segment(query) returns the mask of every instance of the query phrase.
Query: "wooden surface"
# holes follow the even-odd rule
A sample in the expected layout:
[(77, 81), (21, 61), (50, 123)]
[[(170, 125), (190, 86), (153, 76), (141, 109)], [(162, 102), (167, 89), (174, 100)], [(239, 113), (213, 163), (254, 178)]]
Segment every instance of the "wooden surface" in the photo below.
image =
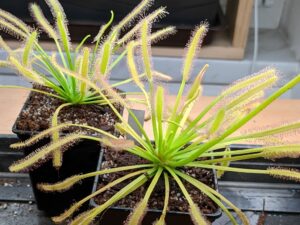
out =
[(0, 134), (12, 134), (11, 130), (14, 122), (15, 121), (17, 116), (20, 111), (23, 104), (28, 94), (28, 91), (26, 91), (18, 89), (0, 89)]
[[(285, 122), (292, 121), (298, 121), (300, 118), (300, 100), (287, 100), (278, 100), (265, 109), (261, 114), (257, 116), (244, 127), (241, 131), (250, 130), (257, 130), (257, 129), (272, 125), (279, 125)], [(9, 89), (0, 89), (0, 134), (12, 134), (11, 129), (14, 122), (29, 92), (23, 90)], [(198, 112), (214, 98), (212, 97), (201, 97), (195, 107), (192, 113), (192, 117), (195, 117)], [(174, 98), (175, 97), (171, 96), (165, 101), (170, 104), (174, 102)], [(151, 127), (149, 121), (145, 125), (147, 132), (150, 133)], [(296, 135), (292, 137), (286, 137), (292, 140), (298, 139)], [(142, 108), (137, 106), (133, 106), (133, 108)]]
[(229, 0), (227, 4), (227, 12), (226, 14), (229, 21), (229, 25), (232, 39), (232, 46), (238, 48), (245, 48), (247, 42), (250, 23), (251, 21), (252, 12), (253, 0)]

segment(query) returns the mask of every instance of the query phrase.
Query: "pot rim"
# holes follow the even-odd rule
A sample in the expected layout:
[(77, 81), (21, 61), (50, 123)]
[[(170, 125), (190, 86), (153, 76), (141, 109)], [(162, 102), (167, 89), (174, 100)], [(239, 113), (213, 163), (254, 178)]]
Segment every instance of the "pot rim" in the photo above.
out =
[[(27, 106), (30, 100), (31, 94), (34, 92), (30, 91), (22, 107), (19, 112), (17, 117), (16, 118), (12, 127), (12, 132), (17, 135), (23, 135), (32, 136), (40, 133), (42, 131), (38, 131), (22, 130), (17, 128), (17, 122), (20, 117), (20, 116), (22, 112)], [(124, 109), (123, 108), (119, 111), (122, 113)], [(124, 92), (122, 90), (118, 89), (120, 92)], [(98, 136), (93, 134), (92, 134), (92, 136)], [(63, 135), (64, 135), (64, 133), (60, 134)]]

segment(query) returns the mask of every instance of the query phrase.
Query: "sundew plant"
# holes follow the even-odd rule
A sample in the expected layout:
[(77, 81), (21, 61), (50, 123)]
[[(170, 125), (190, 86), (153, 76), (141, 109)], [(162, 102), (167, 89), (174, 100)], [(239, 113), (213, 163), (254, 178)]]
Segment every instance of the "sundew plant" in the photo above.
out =
[[(4, 49), (8, 55), (7, 59), (0, 62), (0, 66), (14, 69), (20, 74), (31, 82), (46, 87), (50, 88), (50, 91), (38, 88), (30, 88), (15, 86), (0, 86), (6, 88), (22, 88), (45, 94), (62, 100), (62, 105), (58, 107), (52, 118), (51, 127), (58, 124), (57, 117), (62, 108), (72, 105), (81, 104), (89, 104), (106, 105), (107, 101), (94, 88), (87, 84), (89, 82), (99, 87), (101, 91), (106, 92), (132, 81), (132, 78), (112, 84), (108, 83), (109, 76), (111, 71), (126, 54), (127, 50), (122, 51), (120, 55), (113, 60), (113, 56), (119, 48), (126, 46), (129, 41), (134, 40), (137, 32), (141, 26), (142, 21), (146, 19), (150, 23), (154, 23), (167, 14), (164, 7), (159, 8), (148, 15), (145, 15), (145, 11), (150, 7), (153, 1), (149, 0), (144, 0), (132, 10), (133, 11), (117, 24), (113, 25), (114, 13), (111, 11), (111, 17), (107, 24), (102, 25), (98, 33), (94, 38), (92, 47), (83, 47), (90, 37), (88, 34), (76, 47), (72, 45), (68, 29), (66, 16), (62, 7), (58, 0), (45, 0), (51, 10), (54, 22), (52, 24), (47, 20), (39, 6), (35, 3), (30, 4), (29, 9), (39, 28), (33, 28), (28, 26), (23, 22), (11, 14), (3, 10), (0, 10), (0, 29), (16, 37), (24, 43), (22, 47), (12, 50), (0, 35), (0, 47)], [(38, 40), (39, 35), (41, 31), (45, 32), (54, 42), (56, 47), (56, 53), (51, 54), (45, 51)], [(174, 32), (174, 27), (167, 27), (152, 33), (150, 38), (152, 43)], [(61, 151), (58, 149), (53, 156), (53, 165), (58, 168), (62, 165)], [(52, 136), (53, 141), (59, 137), (59, 132), (54, 132)], [(155, 76), (165, 79), (168, 78), (160, 73), (155, 73)], [(128, 96), (126, 101), (139, 101)], [(110, 98), (111, 102), (117, 102), (119, 98)], [(78, 74), (78, 76), (71, 76), (69, 72)], [(139, 41), (134, 41), (135, 46), (139, 45)], [(129, 96), (130, 93), (123, 93)], [(141, 77), (146, 76), (141, 73)], [(112, 90), (107, 92), (114, 93)]]
[[(24, 45), (20, 48), (12, 50), (4, 40), (0, 36), (0, 47), (4, 49), (8, 54), (7, 60), (0, 62), (0, 66), (14, 69), (30, 81), (37, 84), (48, 87), (55, 92), (51, 93), (40, 90), (32, 90), (39, 92), (58, 98), (70, 104), (106, 104), (105, 100), (99, 96), (95, 90), (88, 88), (86, 82), (82, 81), (63, 72), (55, 62), (53, 56), (45, 51), (38, 40), (39, 35), (41, 31), (45, 32), (55, 43), (57, 55), (55, 58), (59, 61), (63, 68), (80, 74), (80, 76), (96, 84), (101, 80), (107, 80), (111, 71), (126, 54), (126, 50), (121, 53), (117, 58), (113, 60), (113, 56), (119, 48), (125, 46), (127, 42), (135, 38), (136, 32), (141, 25), (141, 21), (145, 18), (152, 23), (165, 16), (166, 12), (164, 8), (160, 8), (144, 17), (145, 11), (152, 5), (152, 0), (144, 0), (129, 14), (117, 24), (113, 25), (114, 15), (112, 11), (110, 20), (105, 24), (101, 26), (98, 33), (94, 38), (92, 47), (83, 47), (90, 37), (88, 34), (76, 47), (72, 45), (68, 29), (66, 16), (62, 7), (58, 0), (45, 0), (50, 8), (52, 13), (54, 21), (52, 25), (45, 17), (39, 6), (35, 3), (30, 4), (29, 9), (39, 28), (33, 28), (28, 26), (20, 20), (11, 14), (3, 10), (0, 10), (0, 29), (24, 42)], [(151, 40), (155, 41), (175, 31), (174, 27), (168, 27), (152, 34)], [(110, 86), (116, 87), (131, 80), (127, 80)], [(138, 19), (135, 26), (131, 25)], [(125, 33), (121, 37), (121, 32)]]
[[(95, 218), (117, 202), (148, 182), (146, 193), (126, 220), (125, 224), (130, 225), (142, 224), (143, 217), (147, 211), (148, 201), (159, 179), (163, 179), (165, 188), (165, 198), (161, 216), (154, 221), (154, 225), (164, 225), (171, 191), (170, 180), (176, 181), (190, 207), (189, 211), (193, 222), (197, 225), (211, 224), (204, 216), (190, 195), (183, 181), (190, 183), (214, 201), (228, 216), (233, 224), (250, 224), (245, 214), (238, 208), (214, 189), (185, 173), (182, 169), (192, 167), (217, 170), (219, 175), (227, 171), (242, 173), (264, 174), (285, 179), (300, 181), (300, 172), (286, 168), (250, 169), (230, 167), (229, 162), (257, 158), (275, 159), (285, 157), (300, 157), (300, 143), (287, 143), (278, 139), (278, 135), (289, 134), (300, 129), (300, 122), (295, 122), (257, 131), (252, 131), (242, 134), (235, 134), (235, 132), (288, 90), (300, 82), (299, 74), (268, 97), (263, 98), (265, 91), (275, 85), (279, 78), (277, 71), (272, 68), (267, 68), (253, 75), (237, 81), (226, 89), (209, 104), (194, 118), (189, 115), (202, 93), (201, 80), (208, 66), (204, 66), (188, 88), (186, 86), (191, 76), (193, 61), (200, 47), (200, 43), (207, 31), (207, 24), (201, 24), (195, 30), (187, 47), (186, 54), (183, 65), (181, 84), (174, 102), (170, 107), (166, 107), (165, 97), (166, 91), (162, 84), (156, 81), (150, 51), (150, 24), (146, 21), (140, 26), (140, 43), (137, 47), (132, 41), (127, 45), (127, 58), (128, 66), (135, 84), (141, 89), (147, 104), (147, 109), (151, 115), (153, 138), (152, 141), (128, 106), (127, 112), (132, 115), (141, 135), (139, 135), (117, 111), (109, 101), (107, 102), (119, 117), (120, 121), (115, 127), (122, 133), (130, 135), (134, 141), (114, 136), (103, 131), (90, 127), (85, 128), (94, 130), (100, 133), (98, 137), (78, 133), (63, 137), (10, 166), (10, 170), (16, 172), (28, 169), (33, 165), (46, 158), (59, 146), (66, 150), (68, 144), (81, 139), (88, 139), (100, 141), (110, 147), (111, 151), (125, 151), (147, 160), (146, 164), (110, 168), (90, 173), (73, 176), (63, 181), (53, 184), (40, 184), (39, 189), (46, 191), (65, 191), (83, 179), (94, 176), (123, 171), (129, 171), (126, 175), (122, 176), (74, 204), (62, 214), (52, 218), (54, 222), (61, 222), (71, 217), (74, 212), (78, 210), (81, 205), (112, 187), (126, 181), (126, 185), (104, 203), (80, 214), (71, 221), (70, 225), (87, 225), (92, 223)], [(262, 147), (234, 150), (229, 149), (231, 144), (257, 140), (277, 140)], [(38, 139), (48, 135), (55, 130), (62, 130), (73, 124), (61, 124), (46, 131), (38, 136), (25, 142), (11, 145), (15, 148), (31, 145)], [(140, 78), (140, 73), (145, 73), (148, 81), (149, 91), (146, 90)], [(143, 69), (139, 72), (136, 62), (138, 56), (141, 60)], [(234, 217), (227, 207), (232, 208), (239, 218)], [(91, 85), (100, 95), (102, 91)], [(74, 77), (81, 75), (72, 73)], [(137, 57), (136, 50), (140, 53)]]

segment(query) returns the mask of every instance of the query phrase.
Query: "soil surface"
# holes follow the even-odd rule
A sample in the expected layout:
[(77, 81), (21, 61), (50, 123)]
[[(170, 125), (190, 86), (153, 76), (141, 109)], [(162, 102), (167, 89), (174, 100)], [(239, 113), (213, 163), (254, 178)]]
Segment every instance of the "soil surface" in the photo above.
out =
[[(101, 165), (102, 169), (111, 168), (129, 165), (145, 164), (147, 161), (127, 152), (118, 152), (104, 148), (104, 158)], [(169, 204), (169, 211), (173, 211), (188, 212), (189, 208), (188, 203), (174, 179), (170, 179), (170, 191), (171, 189)], [(210, 214), (217, 211), (217, 206), (209, 198), (187, 182), (183, 181), (194, 202), (198, 205), (204, 214)], [(125, 208), (134, 208), (137, 203), (143, 198), (150, 182), (148, 182), (126, 197), (118, 202), (113, 206)], [(208, 170), (199, 168), (185, 168), (181, 170), (191, 176), (213, 188), (215, 187), (212, 169)], [(164, 189), (164, 180), (162, 176), (153, 192), (149, 201), (148, 208), (162, 210), (163, 208), (165, 190)], [(105, 202), (133, 179), (124, 182), (111, 188), (102, 194), (98, 195), (95, 200), (97, 204), (101, 204)], [(129, 171), (107, 174), (100, 176), (100, 181), (98, 187), (98, 189), (126, 174), (134, 170)]]
[[(41, 131), (49, 128), (51, 121), (52, 116), (57, 108), (64, 103), (59, 99), (35, 92), (31, 92), (27, 101), (17, 120), (16, 124), (16, 128), (23, 131)], [(77, 124), (85, 124), (108, 131), (113, 132), (115, 120), (117, 119), (115, 115), (112, 111), (108, 106), (90, 105), (76, 105), (72, 106), (67, 106), (61, 110), (58, 117), (59, 123), (70, 122)], [(48, 88), (35, 85), (34, 87), (45, 91), (53, 93), (53, 90)], [(75, 131), (77, 128), (68, 128), (68, 131)], [(120, 110), (121, 106), (117, 105), (117, 109)]]

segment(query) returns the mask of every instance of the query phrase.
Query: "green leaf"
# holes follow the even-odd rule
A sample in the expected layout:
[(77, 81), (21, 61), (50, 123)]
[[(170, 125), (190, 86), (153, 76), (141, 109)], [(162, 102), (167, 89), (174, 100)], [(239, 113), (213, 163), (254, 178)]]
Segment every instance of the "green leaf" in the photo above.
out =
[(217, 114), (213, 120), (212, 124), (209, 131), (209, 134), (213, 134), (216, 133), (222, 124), (223, 120), (224, 122), (225, 115), (225, 111), (224, 109), (220, 109), (217, 113)]
[(109, 61), (110, 63), (111, 53), (112, 47), (110, 42), (105, 42), (102, 47), (102, 52), (100, 62), (100, 71), (101, 75), (106, 76), (107, 76)]
[(192, 67), (193, 59), (194, 59), (196, 54), (199, 47), (199, 44), (206, 33), (208, 28), (207, 29), (207, 24), (201, 24), (196, 30), (190, 41), (185, 59), (182, 75), (182, 79), (186, 81), (190, 78), (189, 77)]
[(228, 200), (227, 199), (212, 188), (208, 186), (194, 178), (183, 173), (177, 170), (176, 169), (175, 173), (193, 185), (210, 198), (218, 205), (220, 206), (230, 219), (234, 225), (238, 225), (237, 221), (236, 220), (232, 214), (224, 205), (221, 201), (225, 202), (225, 203), (235, 211), (240, 218), (243, 224), (246, 225), (250, 225), (249, 221), (245, 214), (241, 212), (241, 210), (234, 205)]
[[(105, 25), (101, 26), (101, 27), (98, 33), (94, 39), (95, 42), (96, 40), (99, 44), (99, 42), (101, 39), (103, 35), (106, 31), (108, 28), (112, 23), (114, 19), (114, 12), (112, 10), (110, 11), (111, 15), (110, 19)], [(97, 43), (96, 46), (98, 46)]]
[(198, 207), (194, 202), (187, 191), (184, 185), (180, 179), (176, 174), (174, 170), (168, 167), (167, 168), (167, 169), (175, 180), (185, 197), (190, 207), (189, 211), (190, 213), (190, 215), (195, 225), (206, 225), (210, 224), (202, 214)]
[(127, 225), (141, 225), (142, 223), (143, 218), (147, 210), (147, 205), (152, 192), (153, 192), (154, 189), (163, 170), (161, 167), (160, 167), (155, 174), (146, 192), (144, 197), (136, 206), (132, 213), (130, 214), (125, 223)]
[(34, 44), (37, 38), (37, 32), (35, 31), (33, 31), (30, 36), (29, 36), (24, 48), (23, 55), (23, 65), (27, 66), (28, 64), (28, 62), (29, 56), (32, 50), (33, 50)]
[[(83, 56), (81, 62), (81, 71), (80, 71), (82, 78), (86, 79), (88, 78), (89, 64), (89, 57), (90, 53), (89, 48), (85, 47), (84, 49), (83, 47)], [(85, 81), (81, 81), (80, 84), (80, 89), (81, 101), (86, 94), (87, 89), (86, 87), (87, 85)]]
[(34, 152), (33, 152), (24, 158), (16, 162), (9, 167), (10, 172), (17, 172), (25, 170), (34, 165), (44, 160), (57, 149), (68, 144), (81, 139), (86, 139), (98, 141), (101, 141), (101, 138), (99, 138), (83, 135), (77, 134), (74, 134), (67, 136), (64, 138), (62, 138), (55, 142), (38, 149)]
[[(147, 174), (149, 175), (145, 176), (147, 175), (142, 175), (137, 178), (123, 188), (119, 191), (103, 204), (97, 207), (82, 214), (83, 215), (79, 217), (80, 224), (83, 225), (89, 225), (94, 219), (94, 218), (106, 209), (112, 205), (116, 202), (125, 197), (141, 186), (147, 181), (149, 176), (151, 177), (151, 176), (154, 171), (150, 170)], [(73, 225), (78, 224), (76, 221), (76, 217), (75, 219), (76, 224), (73, 221), (69, 224)]]
[(0, 10), (0, 17), (4, 18), (7, 22), (8, 21), (12, 24), (20, 29), (21, 29), (21, 31), (28, 35), (29, 35), (31, 31), (29, 27), (25, 23), (15, 16), (8, 12), (1, 9)]
[(145, 170), (141, 170), (134, 172), (132, 172), (113, 181), (97, 190), (91, 194), (85, 197), (71, 206), (71, 207), (64, 212), (58, 216), (54, 217), (51, 219), (57, 223), (61, 223), (68, 218), (75, 212), (85, 203), (91, 199), (104, 192), (108, 190), (116, 185), (121, 183), (124, 181), (129, 179), (133, 177), (141, 174), (147, 172), (147, 169), (143, 169)]
[(300, 81), (300, 74), (294, 78), (274, 93), (265, 100), (258, 106), (248, 114), (228, 128), (224, 133), (217, 138), (211, 140), (204, 144), (203, 144), (201, 148), (194, 152), (188, 157), (180, 161), (173, 164), (172, 166), (178, 166), (185, 165), (189, 162), (191, 162), (197, 158), (203, 153), (213, 146), (220, 142), (238, 129), (245, 124), (269, 105), (275, 100), (288, 90), (297, 85)]
[(148, 34), (149, 30), (148, 21), (145, 21), (142, 26), (141, 33), (141, 39), (142, 57), (144, 65), (146, 75), (151, 85), (152, 79), (152, 75), (150, 58), (148, 46), (149, 44)]
[(40, 8), (37, 4), (33, 3), (30, 6), (30, 10), (33, 16), (36, 20), (36, 21), (43, 29), (49, 36), (50, 37), (57, 40), (58, 39), (56, 31), (53, 28), (45, 17)]
[(163, 118), (164, 100), (164, 89), (162, 86), (158, 86), (156, 92), (156, 115), (155, 113), (156, 117), (151, 119), (156, 119), (158, 130), (158, 134), (156, 135), (158, 138), (156, 145), (158, 149), (159, 152), (163, 151), (162, 146), (164, 136), (163, 131)]
[(162, 215), (160, 217), (157, 221), (155, 221), (153, 225), (165, 225), (165, 219), (168, 207), (169, 201), (170, 189), (169, 178), (167, 173), (165, 171), (164, 173), (165, 189), (165, 193), (164, 206), (162, 211)]
[(60, 39), (62, 43), (63, 49), (64, 49), (67, 56), (68, 64), (70, 69), (72, 70), (74, 67), (72, 60), (71, 54), (70, 52), (70, 48), (69, 35), (68, 30), (66, 24), (66, 22), (63, 15), (62, 14), (58, 12), (57, 15), (57, 22), (56, 20), (58, 30), (60, 35)]

